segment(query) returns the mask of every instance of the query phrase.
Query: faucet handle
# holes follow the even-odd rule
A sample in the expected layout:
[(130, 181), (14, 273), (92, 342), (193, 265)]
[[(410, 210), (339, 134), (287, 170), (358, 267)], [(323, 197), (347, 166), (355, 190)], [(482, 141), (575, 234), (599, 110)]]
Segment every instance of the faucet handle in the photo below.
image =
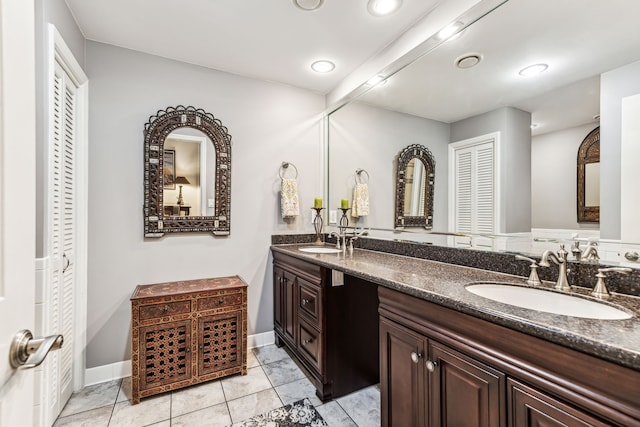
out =
[(537, 271), (538, 265), (536, 260), (521, 255), (517, 255), (514, 257), (518, 260), (526, 261), (530, 262), (530, 274), (528, 279), (526, 283), (532, 286), (538, 286), (542, 283), (538, 275)]
[(597, 298), (602, 299), (607, 299), (611, 296), (606, 287), (605, 280), (606, 276), (605, 273), (613, 272), (625, 275), (632, 273), (632, 269), (628, 268), (618, 267), (611, 267), (609, 268), (599, 268), (596, 275), (597, 281), (596, 285), (591, 293), (591, 295)]

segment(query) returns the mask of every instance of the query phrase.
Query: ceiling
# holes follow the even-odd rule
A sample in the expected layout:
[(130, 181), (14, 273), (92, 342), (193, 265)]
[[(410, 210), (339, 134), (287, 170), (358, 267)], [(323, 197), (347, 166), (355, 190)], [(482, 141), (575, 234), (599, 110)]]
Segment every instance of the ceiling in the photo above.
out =
[[(369, 91), (361, 98), (366, 102), (394, 110), (449, 123), (505, 106), (511, 106), (532, 112), (532, 122), (539, 124), (532, 134), (537, 134), (593, 122), (593, 116), (599, 113), (599, 74), (640, 59), (640, 26), (636, 23), (640, 12), (640, 1), (620, 0), (595, 1), (573, 0), (510, 0), (465, 30), (459, 38), (445, 42), (429, 53), (392, 77), (384, 84)], [(455, 67), (456, 59), (468, 53), (482, 54), (482, 61), (474, 68), (462, 69)], [(550, 68), (536, 77), (522, 77), (518, 73), (521, 68), (534, 63), (547, 63)]]
[[(257, 79), (278, 82), (326, 94), (357, 67), (379, 52), (437, 6), (442, 0), (404, 0), (401, 8), (390, 16), (376, 17), (367, 12), (367, 0), (326, 0), (323, 6), (315, 11), (303, 11), (288, 0), (65, 0), (86, 39), (118, 46)], [(337, 65), (332, 73), (320, 74), (310, 70), (310, 64), (317, 59), (330, 59)]]

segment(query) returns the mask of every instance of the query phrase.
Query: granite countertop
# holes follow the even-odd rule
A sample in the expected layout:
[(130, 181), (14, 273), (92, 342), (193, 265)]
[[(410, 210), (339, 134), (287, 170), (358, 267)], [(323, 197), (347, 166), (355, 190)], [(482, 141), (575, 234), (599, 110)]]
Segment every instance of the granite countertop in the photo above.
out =
[[(465, 285), (478, 282), (515, 283), (525, 285), (526, 278), (467, 267), (355, 248), (352, 254), (323, 254), (307, 253), (297, 250), (310, 244), (272, 245), (271, 250), (302, 259), (361, 278), (392, 289), (504, 326), (640, 371), (640, 298), (615, 294), (608, 302), (635, 314), (630, 320), (601, 320), (580, 318), (531, 310), (493, 301), (473, 294), (465, 289)], [(574, 287), (574, 293), (588, 295), (590, 289)], [(545, 282), (543, 286), (553, 289), (554, 283)]]

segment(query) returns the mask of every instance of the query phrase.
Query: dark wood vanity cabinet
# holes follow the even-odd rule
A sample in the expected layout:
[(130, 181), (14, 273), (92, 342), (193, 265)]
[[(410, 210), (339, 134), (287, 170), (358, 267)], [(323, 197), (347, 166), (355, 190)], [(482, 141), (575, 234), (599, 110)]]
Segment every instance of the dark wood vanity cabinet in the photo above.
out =
[(395, 291), (380, 287), (379, 291), (380, 305), (380, 376), (382, 426), (612, 426), (640, 426), (640, 372), (612, 363)]
[(132, 323), (132, 394), (133, 405), (139, 403), (141, 398), (238, 373), (246, 376), (247, 318), (247, 285), (237, 276), (229, 277), (173, 282), (138, 286), (131, 297)]
[(505, 378), (504, 374), (443, 345), (385, 318), (381, 318), (380, 324), (381, 350), (381, 389), (385, 391), (382, 395), (381, 403), (386, 420), (386, 425), (401, 426), (473, 426), (484, 427), (505, 425), (502, 408), (505, 394)]
[(276, 345), (285, 348), (296, 362), (305, 372), (316, 388), (318, 396), (323, 402), (379, 382), (378, 357), (377, 285), (349, 276), (344, 276), (344, 285), (334, 287), (330, 269), (275, 251), (273, 255), (274, 291), (274, 328)]

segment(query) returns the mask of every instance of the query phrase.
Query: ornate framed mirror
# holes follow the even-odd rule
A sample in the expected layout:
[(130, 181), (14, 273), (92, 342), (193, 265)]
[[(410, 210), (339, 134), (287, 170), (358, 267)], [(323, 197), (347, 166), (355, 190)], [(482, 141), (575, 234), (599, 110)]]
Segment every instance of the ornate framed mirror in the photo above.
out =
[(415, 144), (407, 147), (400, 152), (397, 158), (397, 166), (395, 212), (395, 228), (410, 227), (423, 227), (431, 230), (433, 224), (433, 198), (435, 171), (435, 161), (430, 151), (422, 145)]
[(600, 127), (597, 127), (586, 136), (580, 145), (577, 157), (577, 219), (579, 223), (599, 223), (600, 191)]
[(192, 232), (210, 232), (216, 235), (230, 235), (231, 155), (231, 137), (222, 123), (211, 114), (193, 107), (176, 106), (161, 110), (151, 117), (144, 128), (144, 237), (160, 237), (167, 233)]

